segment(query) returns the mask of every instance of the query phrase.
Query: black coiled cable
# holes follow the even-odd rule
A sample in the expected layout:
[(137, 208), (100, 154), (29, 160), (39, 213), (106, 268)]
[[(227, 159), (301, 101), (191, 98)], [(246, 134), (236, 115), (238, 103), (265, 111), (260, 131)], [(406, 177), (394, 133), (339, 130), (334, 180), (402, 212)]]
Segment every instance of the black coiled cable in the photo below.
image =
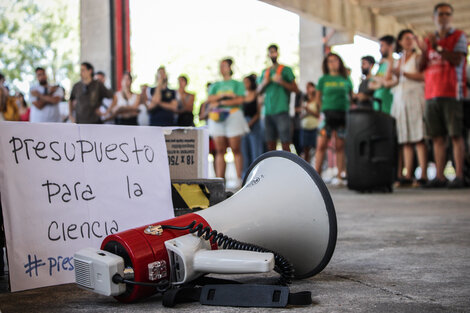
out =
[(195, 233), (199, 237), (217, 244), (217, 246), (223, 249), (243, 250), (268, 253), (273, 253), (275, 260), (275, 266), (274, 270), (280, 274), (279, 284), (283, 285), (290, 284), (294, 275), (294, 269), (292, 264), (284, 257), (278, 253), (268, 249), (255, 245), (238, 241), (214, 230), (211, 231), (209, 226), (204, 227), (204, 225), (200, 222), (197, 226), (195, 220), (188, 225), (182, 227), (170, 225), (161, 225), (162, 229), (183, 230), (187, 230), (191, 233)]
[(112, 281), (117, 284), (120, 283), (150, 287), (152, 287), (156, 288), (158, 292), (163, 293), (169, 289), (170, 288), (170, 284), (168, 280), (163, 280), (157, 283), (137, 282), (135, 281), (126, 279), (119, 274), (117, 273), (112, 277)]

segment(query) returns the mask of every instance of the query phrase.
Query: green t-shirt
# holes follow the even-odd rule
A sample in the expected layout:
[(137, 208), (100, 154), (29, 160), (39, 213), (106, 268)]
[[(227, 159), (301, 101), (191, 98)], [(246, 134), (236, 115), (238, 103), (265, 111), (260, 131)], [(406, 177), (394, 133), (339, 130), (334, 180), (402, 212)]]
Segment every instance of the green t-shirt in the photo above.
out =
[[(377, 98), (382, 100), (382, 112), (389, 114), (390, 114), (392, 102), (393, 102), (393, 95), (390, 90), (390, 88), (381, 87), (375, 91), (373, 97)], [(380, 77), (386, 76), (385, 75), (387, 71), (388, 63), (389, 62), (384, 62), (379, 65), (379, 68), (375, 76)], [(379, 111), (379, 105), (375, 100), (374, 103), (374, 110)]]
[[(216, 82), (212, 84), (209, 90), (209, 95), (216, 95), (223, 94), (239, 96), (244, 96), (245, 92), (245, 88), (242, 82), (237, 81), (232, 79), (228, 80), (225, 80)], [(220, 107), (227, 108), (233, 108), (234, 106), (222, 106)]]
[(321, 111), (332, 110), (347, 111), (350, 104), (350, 100), (349, 96), (352, 89), (352, 83), (350, 79), (339, 75), (332, 76), (328, 74), (321, 77), (318, 82), (317, 86), (317, 90), (322, 93), (322, 100)]
[[(279, 84), (271, 81), (266, 87), (265, 91), (264, 102), (264, 111), (266, 115), (272, 115), (287, 112), (289, 112), (290, 92), (283, 87)], [(281, 75), (282, 80), (290, 83), (294, 81), (295, 77), (290, 67), (285, 66), (282, 70)], [(271, 79), (275, 76), (276, 72), (276, 68), (271, 67), (269, 73)], [(264, 70), (258, 80), (260, 84), (263, 80), (266, 74), (266, 70)]]

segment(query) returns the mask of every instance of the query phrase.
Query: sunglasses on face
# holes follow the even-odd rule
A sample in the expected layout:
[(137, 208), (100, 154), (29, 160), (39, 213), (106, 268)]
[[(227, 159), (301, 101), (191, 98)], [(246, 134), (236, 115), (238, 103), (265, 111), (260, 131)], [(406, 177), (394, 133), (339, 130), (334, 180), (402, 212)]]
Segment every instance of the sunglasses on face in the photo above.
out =
[(446, 16), (450, 16), (453, 14), (449, 12), (439, 12), (438, 15), (440, 17)]

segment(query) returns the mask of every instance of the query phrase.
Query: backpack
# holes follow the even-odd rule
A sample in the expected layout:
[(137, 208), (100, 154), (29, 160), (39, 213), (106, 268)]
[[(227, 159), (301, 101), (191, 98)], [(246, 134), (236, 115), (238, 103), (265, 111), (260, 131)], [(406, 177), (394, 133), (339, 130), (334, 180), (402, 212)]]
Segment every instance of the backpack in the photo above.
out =
[[(279, 64), (276, 70), (276, 71), (275, 75), (279, 75), (279, 77), (282, 73), (282, 71), (284, 67), (284, 65), (280, 64)], [(270, 74), (271, 67), (268, 67), (265, 71), (265, 76), (267, 72), (268, 74)]]
[(6, 105), (4, 113), (3, 111), (3, 116), (6, 121), (19, 121), (20, 117), (18, 107), (16, 101), (16, 97), (8, 96), (7, 95), (6, 101)]

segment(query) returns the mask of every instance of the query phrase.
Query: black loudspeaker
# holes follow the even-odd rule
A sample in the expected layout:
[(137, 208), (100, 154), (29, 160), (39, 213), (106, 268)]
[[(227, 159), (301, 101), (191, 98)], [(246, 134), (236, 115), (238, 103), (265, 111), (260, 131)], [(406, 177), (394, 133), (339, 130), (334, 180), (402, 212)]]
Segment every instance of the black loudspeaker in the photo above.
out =
[(346, 168), (348, 184), (348, 188), (359, 191), (370, 191), (379, 190), (392, 192), (397, 169), (397, 140), (395, 119), (387, 114), (366, 108), (357, 108), (359, 109), (350, 110), (347, 117), (346, 154), (347, 164)]
[(470, 99), (464, 99), (463, 102), (464, 123), (464, 127), (467, 129), (470, 129)]

